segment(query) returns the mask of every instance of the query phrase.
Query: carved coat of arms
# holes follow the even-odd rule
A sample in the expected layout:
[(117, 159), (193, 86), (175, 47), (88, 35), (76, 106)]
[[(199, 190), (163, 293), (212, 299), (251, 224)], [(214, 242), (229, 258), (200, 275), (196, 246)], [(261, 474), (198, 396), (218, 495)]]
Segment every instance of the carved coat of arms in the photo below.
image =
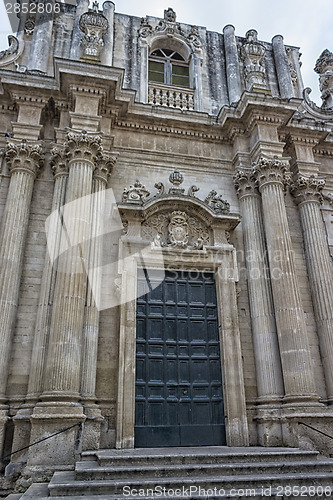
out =
[(188, 245), (188, 225), (187, 221), (188, 217), (185, 212), (177, 211), (171, 212), (170, 221), (168, 228), (168, 232), (169, 240), (172, 246), (176, 246), (184, 248)]

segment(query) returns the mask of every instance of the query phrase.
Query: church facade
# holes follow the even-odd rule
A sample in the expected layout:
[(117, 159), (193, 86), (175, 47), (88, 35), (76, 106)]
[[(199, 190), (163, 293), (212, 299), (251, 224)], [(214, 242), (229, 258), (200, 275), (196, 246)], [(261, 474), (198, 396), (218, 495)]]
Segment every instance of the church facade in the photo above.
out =
[(319, 431), (330, 434), (333, 418), (333, 54), (326, 48), (316, 62), (323, 102), (318, 108), (302, 85), (298, 47), (286, 46), (279, 34), (269, 42), (260, 41), (255, 29), (237, 37), (233, 26), (227, 25), (220, 34), (180, 22), (170, 7), (161, 18), (139, 18), (117, 13), (111, 1), (89, 8), (87, 0), (78, 0), (77, 5), (44, 2), (45, 10), (21, 12), (18, 36), (9, 38), (9, 48), (0, 53), (1, 104), (0, 145), (2, 154), (0, 194), (1, 239), (0, 244), (0, 385), (0, 447), (9, 471), (25, 470), (34, 475), (72, 467), (81, 450), (169, 446), (292, 446), (331, 452), (330, 443)]

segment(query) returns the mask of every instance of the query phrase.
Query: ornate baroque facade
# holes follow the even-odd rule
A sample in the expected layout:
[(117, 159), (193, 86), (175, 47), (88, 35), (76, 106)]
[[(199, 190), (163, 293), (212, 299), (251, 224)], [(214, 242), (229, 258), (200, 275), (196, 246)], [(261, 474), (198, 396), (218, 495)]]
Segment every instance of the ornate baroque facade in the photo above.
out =
[[(9, 472), (24, 468), (31, 473), (71, 467), (80, 450), (135, 447), (141, 434), (144, 445), (158, 444), (157, 427), (184, 428), (205, 425), (199, 444), (225, 444), (229, 446), (298, 446), (328, 451), (328, 443), (301, 422), (327, 432), (333, 424), (333, 54), (325, 49), (316, 63), (323, 103), (316, 107), (302, 83), (298, 47), (285, 46), (279, 34), (270, 43), (259, 41), (255, 29), (236, 37), (234, 26), (226, 25), (222, 34), (178, 22), (174, 11), (169, 8), (162, 19), (117, 14), (111, 1), (88, 8), (88, 0), (79, 0), (76, 6), (60, 3), (49, 15), (22, 13), (17, 37), (9, 36), (9, 48), (0, 53), (1, 108), (0, 135), (1, 158), (0, 197), (1, 236), (0, 253), (0, 448), (5, 455), (67, 428), (64, 433), (19, 452), (3, 462)], [(105, 214), (112, 206), (119, 229), (103, 240)], [(163, 295), (153, 294), (154, 272), (166, 270)], [(204, 415), (204, 421), (192, 422), (184, 409), (187, 403)], [(107, 278), (102, 272), (105, 245), (111, 262), (117, 263)], [(45, 224), (51, 214), (61, 214), (53, 222), (47, 243)], [(181, 324), (186, 324), (186, 341), (179, 332)], [(146, 279), (147, 290), (135, 292)], [(69, 228), (66, 219), (65, 207), (70, 207)], [(216, 434), (209, 442), (209, 424)]]

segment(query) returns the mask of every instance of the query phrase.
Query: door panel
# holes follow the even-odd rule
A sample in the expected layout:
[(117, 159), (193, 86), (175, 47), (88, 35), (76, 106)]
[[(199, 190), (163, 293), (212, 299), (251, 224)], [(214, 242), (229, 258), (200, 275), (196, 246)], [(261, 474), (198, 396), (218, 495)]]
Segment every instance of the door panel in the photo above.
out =
[[(138, 447), (214, 445), (225, 445), (225, 435), (222, 390), (222, 385), (216, 292), (214, 275), (198, 273), (167, 271), (162, 284), (137, 300), (137, 343), (136, 366), (135, 444)], [(142, 270), (138, 275), (138, 289), (144, 289), (145, 274)]]

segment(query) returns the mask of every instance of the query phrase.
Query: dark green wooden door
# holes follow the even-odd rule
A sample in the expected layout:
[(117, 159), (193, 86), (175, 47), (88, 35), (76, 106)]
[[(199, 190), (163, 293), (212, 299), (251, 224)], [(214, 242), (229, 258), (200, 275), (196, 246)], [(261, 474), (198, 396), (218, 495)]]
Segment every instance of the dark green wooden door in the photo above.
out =
[[(214, 275), (205, 273), (176, 271), (167, 271), (163, 283), (144, 296), (139, 294), (148, 288), (145, 274), (141, 269), (138, 276), (137, 324), (136, 387), (135, 422), (135, 447), (177, 446), (218, 445), (225, 445), (225, 435), (217, 306)], [(148, 276), (153, 279), (151, 269)]]

